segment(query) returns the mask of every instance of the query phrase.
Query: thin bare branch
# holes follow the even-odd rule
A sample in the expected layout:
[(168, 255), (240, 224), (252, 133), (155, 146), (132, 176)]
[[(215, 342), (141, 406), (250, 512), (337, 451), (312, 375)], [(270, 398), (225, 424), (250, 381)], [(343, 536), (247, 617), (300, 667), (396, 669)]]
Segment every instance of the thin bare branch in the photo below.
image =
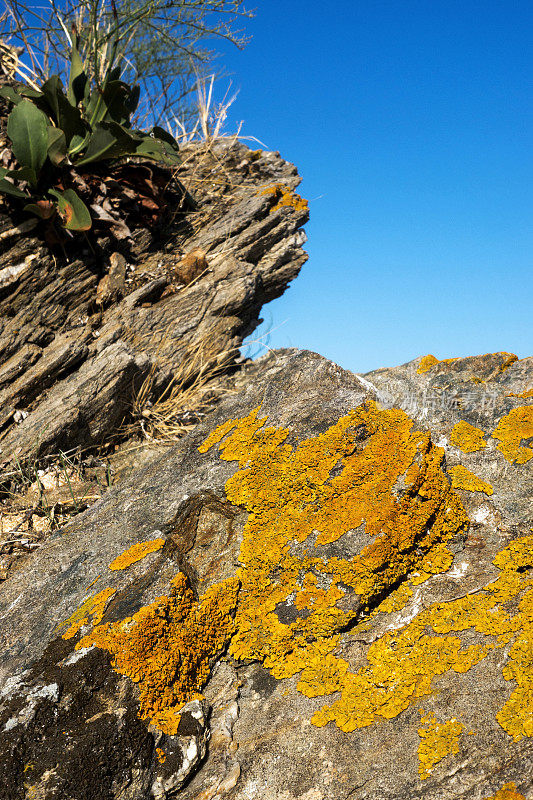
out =
[(0, 28), (0, 37), (7, 43), (24, 47), (24, 63), (19, 64), (22, 78), (24, 70), (33, 70), (24, 79), (45, 78), (57, 73), (67, 85), (70, 66), (71, 28), (73, 22), (80, 36), (81, 55), (90, 79), (100, 84), (108, 70), (118, 63), (123, 68), (123, 78), (129, 82), (137, 80), (152, 99), (151, 114), (152, 123), (165, 118), (174, 104), (173, 112), (181, 118), (189, 114), (191, 93), (197, 82), (197, 73), (204, 75), (217, 54), (205, 46), (209, 41), (226, 40), (241, 48), (249, 41), (237, 23), (246, 21), (253, 15), (244, 7), (244, 0), (44, 0), (34, 5), (28, 0), (4, 0), (9, 15)]

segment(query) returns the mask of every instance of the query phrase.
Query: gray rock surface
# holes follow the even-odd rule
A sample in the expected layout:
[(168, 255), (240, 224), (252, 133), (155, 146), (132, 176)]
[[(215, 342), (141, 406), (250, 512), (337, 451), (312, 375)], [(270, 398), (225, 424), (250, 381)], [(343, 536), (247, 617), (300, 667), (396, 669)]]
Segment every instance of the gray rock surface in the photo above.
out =
[[(49, 540), (0, 586), (0, 797), (87, 800), (169, 798), (184, 800), (422, 800), (463, 799), (529, 800), (533, 791), (532, 623), (532, 409), (533, 359), (512, 360), (504, 353), (446, 362), (419, 360), (359, 377), (310, 352), (276, 351), (252, 364), (241, 378), (241, 387), (177, 446), (147, 462)], [(170, 581), (179, 573), (186, 575), (198, 608), (214, 587), (230, 585), (239, 569), (234, 634), (206, 654), (209, 676), (200, 698), (191, 697), (172, 733), (138, 716), (143, 685), (112, 669), (110, 653), (104, 647), (74, 647), (98, 622), (115, 624), (169, 594)], [(288, 530), (286, 551), (260, 588), (262, 599), (278, 598), (250, 624), (257, 645), (234, 659), (236, 639), (246, 637), (244, 608), (251, 608), (249, 576), (269, 559), (265, 542)], [(286, 445), (265, 427), (259, 444), (244, 423), (224, 461), (215, 445), (203, 453), (197, 449), (220, 423), (248, 417), (258, 405), (269, 426), (287, 429)], [(348, 664), (346, 718), (319, 725), (321, 713), (345, 694), (309, 692), (302, 676), (329, 684), (325, 661)], [(123, 570), (109, 570), (111, 562), (136, 543), (162, 539), (162, 547)], [(336, 563), (363, 564), (372, 564), (366, 588), (348, 575), (328, 601)], [(355, 408), (343, 447), (329, 429)], [(364, 526), (349, 528), (353, 503), (367, 502)], [(484, 490), (467, 490), (462, 466), (483, 482)], [(115, 590), (96, 609), (86, 598), (105, 589)], [(393, 471), (415, 441), (409, 467)], [(208, 618), (189, 642), (192, 649), (203, 639)], [(300, 668), (280, 675), (299, 651)], [(170, 684), (180, 683), (187, 650)], [(244, 487), (241, 503), (231, 502), (237, 487)], [(321, 545), (316, 532), (328, 529), (331, 536)], [(465, 436), (460, 420), (479, 429)], [(141, 663), (149, 670), (153, 652), (147, 651)], [(302, 533), (309, 520), (317, 520), (309, 535)], [(166, 604), (167, 624), (172, 625), (171, 604)], [(135, 620), (120, 630), (135, 630)]]

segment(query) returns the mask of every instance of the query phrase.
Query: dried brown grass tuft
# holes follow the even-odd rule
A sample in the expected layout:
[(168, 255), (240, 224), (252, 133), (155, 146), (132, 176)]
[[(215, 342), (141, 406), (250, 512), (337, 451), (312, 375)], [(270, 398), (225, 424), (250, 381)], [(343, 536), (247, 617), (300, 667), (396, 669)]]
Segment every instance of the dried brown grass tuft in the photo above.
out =
[(122, 429), (125, 435), (133, 435), (140, 432), (146, 440), (161, 444), (173, 444), (194, 428), (222, 397), (234, 391), (228, 384), (227, 377), (228, 368), (234, 363), (236, 351), (232, 349), (213, 356), (210, 337), (205, 337), (194, 350), (187, 353), (176, 372), (161, 392), (157, 393), (158, 373), (159, 367), (156, 359), (134, 399), (132, 416), (134, 421)]
[(205, 142), (207, 145), (223, 139), (236, 141), (240, 136), (241, 122), (236, 133), (228, 134), (224, 131), (224, 127), (229, 109), (237, 97), (237, 92), (228, 98), (230, 86), (220, 103), (214, 103), (214, 91), (215, 75), (205, 77), (197, 74), (196, 87), (197, 96), (196, 103), (196, 117), (195, 124), (188, 128), (183, 120), (174, 114), (172, 118), (167, 121), (167, 126), (172, 134), (180, 144), (188, 144), (195, 141)]

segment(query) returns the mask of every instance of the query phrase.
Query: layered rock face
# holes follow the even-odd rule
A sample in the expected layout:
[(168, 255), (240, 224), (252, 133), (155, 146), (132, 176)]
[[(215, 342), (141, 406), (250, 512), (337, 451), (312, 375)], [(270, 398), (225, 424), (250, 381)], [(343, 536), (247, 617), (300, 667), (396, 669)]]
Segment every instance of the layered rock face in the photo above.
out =
[(231, 395), (177, 446), (152, 459), (53, 536), (0, 586), (0, 798), (10, 798), (237, 800), (434, 800), (451, 799), (530, 800), (533, 790), (533, 524), (531, 511), (533, 448), (533, 361), (505, 353), (439, 362), (433, 356), (358, 377), (315, 354), (290, 350), (275, 352), (249, 366)]
[[(191, 145), (183, 149), (183, 162), (176, 175), (196, 202), (196, 210), (182, 213), (179, 194), (168, 192), (165, 222), (158, 232), (132, 226), (130, 238), (111, 225), (118, 237), (103, 236), (91, 247), (70, 246), (65, 256), (53, 252), (33, 234), (37, 221), (29, 218), (15, 226), (11, 218), (0, 215), (0, 465), (83, 447), (92, 448), (110, 440), (131, 411), (132, 399), (148, 376), (157, 394), (178, 371), (186, 369), (189, 382), (208, 365), (230, 367), (239, 358), (242, 341), (257, 325), (262, 304), (282, 294), (308, 257), (301, 247), (306, 238), (302, 228), (308, 217), (307, 203), (293, 192), (300, 180), (295, 167), (272, 152), (254, 151), (235, 141), (209, 146)], [(151, 165), (137, 165), (135, 190), (124, 188), (136, 219), (149, 218), (157, 204), (139, 193), (170, 177)], [(144, 203), (134, 201), (138, 192)]]

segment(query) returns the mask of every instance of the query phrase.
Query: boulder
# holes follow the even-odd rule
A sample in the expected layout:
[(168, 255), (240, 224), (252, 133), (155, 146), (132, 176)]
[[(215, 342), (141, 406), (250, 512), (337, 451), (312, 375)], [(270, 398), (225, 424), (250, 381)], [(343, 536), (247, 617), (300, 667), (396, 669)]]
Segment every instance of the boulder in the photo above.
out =
[[(533, 450), (533, 361), (504, 353), (440, 362), (430, 355), (398, 367), (356, 376), (310, 351), (276, 351), (246, 367), (236, 390), (175, 447), (153, 457), (21, 562), (0, 588), (0, 799), (134, 800), (176, 798), (183, 800), (460, 800), (529, 800), (533, 791), (533, 537), (531, 511)], [(206, 240), (194, 244), (208, 252)]]
[[(185, 375), (189, 385), (198, 377), (233, 369), (242, 358), (238, 348), (259, 323), (262, 305), (283, 293), (308, 258), (302, 247), (306, 239), (303, 227), (309, 217), (307, 203), (294, 192), (301, 180), (294, 166), (283, 160), (277, 152), (253, 151), (235, 139), (185, 146), (177, 176), (195, 205), (186, 212), (179, 204), (181, 194), (167, 190), (165, 215), (152, 227), (145, 207), (139, 207), (127, 238), (107, 235), (99, 228), (92, 241), (75, 240), (62, 252), (53, 252), (38, 235), (36, 218), (15, 222), (12, 216), (0, 212), (0, 465), (9, 471), (14, 462), (36, 461), (65, 449), (96, 448), (117, 438), (117, 428), (131, 423), (136, 394), (147, 378), (153, 391), (145, 400), (154, 401), (177, 375)], [(150, 175), (157, 167), (138, 164), (138, 169)], [(76, 393), (80, 399), (80, 408), (72, 406)], [(153, 180), (172, 177), (153, 173)], [(143, 183), (154, 185), (148, 176)]]

